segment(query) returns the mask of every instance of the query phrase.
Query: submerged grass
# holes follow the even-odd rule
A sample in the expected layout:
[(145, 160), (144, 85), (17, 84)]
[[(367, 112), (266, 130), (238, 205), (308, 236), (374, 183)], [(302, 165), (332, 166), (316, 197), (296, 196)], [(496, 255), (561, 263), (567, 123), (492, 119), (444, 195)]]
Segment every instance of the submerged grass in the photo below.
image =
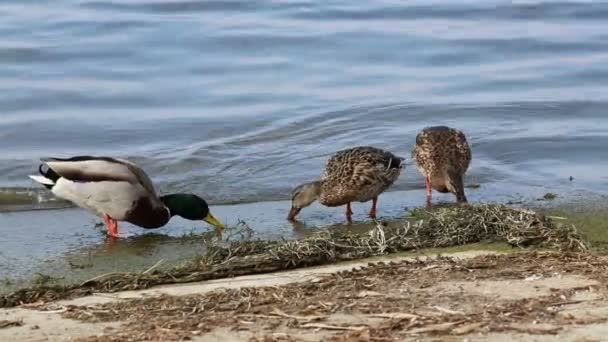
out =
[(153, 267), (142, 273), (128, 273), (118, 272), (101, 275), (82, 283), (68, 286), (42, 286), (19, 290), (10, 294), (0, 297), (0, 307), (9, 307), (26, 303), (43, 302), (86, 295), (96, 292), (112, 292), (150, 288), (154, 285), (194, 282), (250, 274), (263, 273), (329, 263), (337, 261), (350, 260), (424, 248), (439, 248), (456, 246), (484, 241), (502, 241), (516, 247), (534, 246), (565, 251), (587, 251), (589, 246), (573, 225), (555, 222), (549, 217), (527, 210), (510, 208), (502, 205), (477, 205), (473, 206), (443, 207), (431, 211), (416, 210), (399, 225), (388, 227), (379, 223), (367, 232), (356, 233), (324, 231), (302, 240), (284, 241), (239, 241), (221, 245), (209, 244), (204, 255), (184, 265), (167, 270), (158, 270)]
[(608, 212), (603, 208), (565, 208), (561, 209), (552, 209), (547, 211), (547, 215), (553, 215), (564, 218), (560, 222), (575, 225), (579, 231), (583, 233), (591, 245), (594, 251), (603, 252), (603, 253), (608, 251)]

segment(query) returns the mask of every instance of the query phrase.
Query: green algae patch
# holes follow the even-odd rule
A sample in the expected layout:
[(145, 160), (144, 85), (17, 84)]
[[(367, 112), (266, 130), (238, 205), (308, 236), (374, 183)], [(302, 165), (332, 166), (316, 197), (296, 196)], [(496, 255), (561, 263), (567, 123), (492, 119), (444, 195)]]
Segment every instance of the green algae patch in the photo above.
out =
[(586, 209), (575, 209), (571, 210), (567, 209), (557, 210), (552, 210), (548, 212), (554, 220), (559, 221), (565, 224), (575, 225), (579, 231), (586, 236), (593, 250), (607, 252), (608, 250), (608, 210), (598, 209)]

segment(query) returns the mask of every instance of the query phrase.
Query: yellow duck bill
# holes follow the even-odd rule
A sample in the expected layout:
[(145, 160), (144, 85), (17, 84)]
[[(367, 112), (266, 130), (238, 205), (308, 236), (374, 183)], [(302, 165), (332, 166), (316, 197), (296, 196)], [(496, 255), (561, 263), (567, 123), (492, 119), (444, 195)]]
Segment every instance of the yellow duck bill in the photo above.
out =
[(209, 213), (202, 219), (206, 222), (216, 227), (221, 230), (223, 230), (225, 226), (216, 218), (210, 213)]

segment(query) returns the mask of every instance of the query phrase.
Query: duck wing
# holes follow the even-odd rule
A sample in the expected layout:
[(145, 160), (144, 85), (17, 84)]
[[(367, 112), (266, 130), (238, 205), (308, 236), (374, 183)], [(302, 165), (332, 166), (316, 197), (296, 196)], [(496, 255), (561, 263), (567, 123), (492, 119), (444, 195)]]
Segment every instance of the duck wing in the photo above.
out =
[(337, 205), (353, 201), (365, 201), (376, 197), (394, 183), (400, 174), (404, 159), (393, 154), (393, 153), (372, 147), (363, 146), (337, 152), (328, 160), (324, 174), (321, 178), (323, 182), (321, 197), (321, 203)]
[(59, 176), (74, 182), (100, 182), (105, 181), (128, 182), (132, 184), (139, 184), (148, 192), (156, 197), (156, 191), (151, 180), (143, 170), (135, 164), (126, 160), (117, 158), (98, 156), (77, 156), (69, 158), (47, 158), (41, 159), (47, 166)]
[(376, 148), (364, 146), (340, 151), (334, 154), (328, 161), (322, 179), (337, 179), (346, 180), (367, 175), (380, 175), (393, 174), (394, 169), (399, 169), (403, 167), (404, 158), (397, 156), (390, 152)]

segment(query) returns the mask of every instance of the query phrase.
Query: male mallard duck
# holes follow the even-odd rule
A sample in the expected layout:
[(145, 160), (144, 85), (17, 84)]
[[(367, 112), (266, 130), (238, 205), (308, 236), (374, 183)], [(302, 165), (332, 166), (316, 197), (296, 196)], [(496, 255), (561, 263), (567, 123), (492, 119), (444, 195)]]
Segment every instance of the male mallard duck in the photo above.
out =
[(372, 219), (376, 217), (377, 197), (396, 181), (400, 174), (404, 159), (396, 156), (389, 152), (373, 147), (356, 147), (336, 152), (328, 161), (323, 175), (320, 180), (303, 184), (295, 188), (292, 193), (292, 206), (288, 216), (288, 220), (294, 220), (301, 209), (308, 206), (317, 200), (323, 205), (331, 207), (346, 205), (346, 219), (351, 222), (352, 212), (350, 203), (354, 201), (366, 202), (372, 199), (373, 203), (369, 215)]
[(417, 167), (420, 172), (425, 178), (427, 205), (430, 206), (431, 196), (431, 188), (443, 193), (450, 192), (456, 195), (457, 202), (462, 203), (467, 202), (464, 190), (463, 176), (467, 170), (471, 160), (471, 151), (466, 139), (464, 133), (456, 129), (443, 126), (427, 127), (419, 132), (416, 138), (416, 145), (412, 152), (412, 158), (416, 161)]
[(118, 221), (126, 221), (138, 226), (149, 229), (166, 225), (172, 216), (177, 215), (190, 220), (203, 220), (217, 227), (220, 232), (224, 226), (211, 213), (205, 200), (193, 194), (172, 194), (158, 197), (151, 180), (144, 171), (133, 163), (122, 159), (107, 157), (77, 156), (67, 159), (53, 158), (43, 159), (39, 169), (41, 176), (31, 174), (30, 178), (50, 189), (56, 196), (72, 202), (98, 216), (102, 217), (108, 229), (109, 235), (113, 237), (118, 237)]

